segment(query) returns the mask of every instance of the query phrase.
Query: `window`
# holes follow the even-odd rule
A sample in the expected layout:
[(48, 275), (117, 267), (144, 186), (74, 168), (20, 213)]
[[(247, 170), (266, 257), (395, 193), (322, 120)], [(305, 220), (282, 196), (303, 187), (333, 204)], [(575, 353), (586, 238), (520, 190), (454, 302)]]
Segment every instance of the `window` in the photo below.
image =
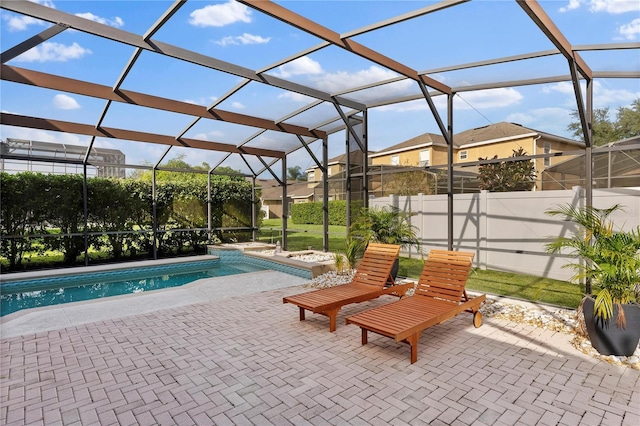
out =
[(327, 168), (327, 174), (329, 177), (332, 176), (332, 168), (333, 167), (329, 166)]
[(315, 181), (315, 171), (310, 171), (309, 173), (308, 171), (308, 176), (307, 180), (311, 182)]
[(420, 156), (419, 166), (424, 167), (429, 166), (430, 164), (430, 149), (423, 149), (425, 150), (421, 150), (419, 154)]
[(391, 157), (391, 165), (399, 165), (400, 161), (399, 160), (399, 155), (394, 155), (392, 156)]
[(459, 159), (462, 160), (466, 160), (468, 157), (468, 151), (466, 150), (464, 150), (459, 152)]
[[(543, 150), (544, 154), (550, 154), (551, 152), (551, 145), (549, 142), (545, 142), (543, 146)], [(545, 157), (543, 163), (545, 167), (546, 167), (550, 166), (550, 157)]]

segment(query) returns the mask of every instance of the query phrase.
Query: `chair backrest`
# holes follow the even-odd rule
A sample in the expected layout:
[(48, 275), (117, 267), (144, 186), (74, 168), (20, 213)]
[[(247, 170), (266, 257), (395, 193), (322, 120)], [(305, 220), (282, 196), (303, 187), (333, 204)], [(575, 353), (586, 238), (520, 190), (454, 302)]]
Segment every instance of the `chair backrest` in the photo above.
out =
[(390, 278), (394, 282), (390, 275), (393, 266), (400, 252), (400, 246), (393, 244), (369, 243), (355, 273), (352, 283), (365, 284), (383, 288)]
[(470, 252), (451, 251), (443, 250), (431, 250), (428, 256), (418, 282), (415, 288), (415, 295), (430, 297), (458, 304), (465, 293), (465, 288), (468, 277), (471, 271), (474, 253)]

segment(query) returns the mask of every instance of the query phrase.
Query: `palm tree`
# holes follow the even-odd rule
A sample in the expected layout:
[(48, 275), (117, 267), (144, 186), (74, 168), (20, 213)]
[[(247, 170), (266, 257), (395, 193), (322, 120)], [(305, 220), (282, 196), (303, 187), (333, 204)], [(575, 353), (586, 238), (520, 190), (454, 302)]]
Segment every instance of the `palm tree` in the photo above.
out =
[(565, 266), (576, 270), (572, 280), (580, 282), (584, 279), (589, 279), (600, 289), (595, 299), (594, 310), (596, 316), (605, 321), (613, 316), (614, 305), (618, 305), (618, 315), (616, 322), (620, 328), (625, 328), (626, 322), (621, 304), (640, 302), (640, 228), (626, 232), (615, 232), (609, 217), (612, 213), (623, 208), (618, 203), (607, 209), (599, 209), (589, 206), (582, 209), (569, 204), (546, 212), (550, 216), (561, 216), (578, 225), (578, 228), (571, 237), (559, 237), (547, 245), (547, 252), (559, 252), (563, 249), (571, 250), (569, 256), (579, 260)]
[(410, 219), (410, 215), (402, 211), (396, 207), (391, 208), (371, 209), (366, 208), (361, 210), (358, 220), (351, 225), (349, 235), (353, 238), (358, 238), (365, 242), (375, 242), (391, 244), (397, 244), (403, 247), (408, 247), (415, 246), (419, 249), (420, 243), (417, 237), (418, 228), (411, 224)]

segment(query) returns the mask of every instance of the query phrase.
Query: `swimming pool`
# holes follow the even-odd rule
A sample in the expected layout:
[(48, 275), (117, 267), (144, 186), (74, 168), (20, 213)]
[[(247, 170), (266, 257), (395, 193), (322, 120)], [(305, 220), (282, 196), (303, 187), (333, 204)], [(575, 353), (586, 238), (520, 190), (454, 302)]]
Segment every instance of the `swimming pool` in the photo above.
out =
[(83, 274), (4, 282), (0, 286), (0, 317), (26, 309), (82, 301), (112, 296), (145, 292), (184, 285), (203, 278), (218, 277), (265, 270), (265, 268), (251, 264), (239, 263), (229, 264), (221, 263), (218, 259), (148, 267), (134, 268)]

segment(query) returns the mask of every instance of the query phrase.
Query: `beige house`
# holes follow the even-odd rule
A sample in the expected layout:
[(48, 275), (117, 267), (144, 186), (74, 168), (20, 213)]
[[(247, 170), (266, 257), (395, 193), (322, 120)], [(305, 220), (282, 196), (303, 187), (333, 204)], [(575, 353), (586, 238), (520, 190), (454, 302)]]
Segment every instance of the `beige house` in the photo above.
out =
[[(260, 192), (261, 210), (265, 213), (265, 219), (282, 218), (283, 214), (282, 187), (274, 180), (261, 180), (255, 183), (260, 186)], [(315, 191), (313, 187), (309, 187), (306, 182), (287, 181), (287, 201), (290, 214), (292, 204), (299, 203), (305, 203), (314, 201), (314, 197)]]
[[(347, 159), (346, 154), (343, 154), (332, 158), (328, 160), (327, 169), (328, 178), (339, 175), (346, 170), (346, 161)], [(310, 187), (316, 187), (319, 183), (323, 181), (323, 173), (321, 169), (316, 166), (305, 170), (307, 174), (307, 182)]]
[(371, 165), (412, 166), (426, 167), (426, 166), (447, 164), (447, 145), (444, 136), (430, 133), (426, 133), (369, 155)]
[[(584, 150), (584, 143), (570, 139), (531, 129), (514, 123), (501, 122), (494, 124), (464, 131), (454, 135), (454, 164), (478, 161), (479, 158), (504, 158), (511, 157), (514, 151), (522, 147), (527, 155), (550, 154), (569, 151)], [(440, 135), (427, 133), (401, 143), (379, 151), (369, 156), (372, 165), (421, 166), (441, 166), (447, 164), (447, 147), (444, 138)], [(567, 160), (567, 156), (559, 156), (533, 159), (536, 173), (536, 189), (541, 189), (542, 173), (546, 168)]]

